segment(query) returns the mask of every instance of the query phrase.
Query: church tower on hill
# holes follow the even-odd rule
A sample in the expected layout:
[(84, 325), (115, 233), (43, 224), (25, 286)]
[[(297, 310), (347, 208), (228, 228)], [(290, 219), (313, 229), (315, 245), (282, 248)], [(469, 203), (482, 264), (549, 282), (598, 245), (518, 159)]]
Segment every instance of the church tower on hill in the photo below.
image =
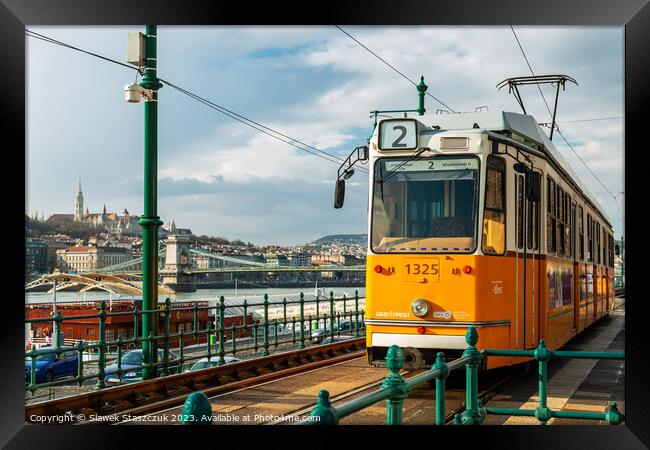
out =
[(83, 195), (81, 187), (81, 182), (79, 177), (78, 191), (76, 195), (74, 221), (83, 221), (84, 216), (83, 209)]

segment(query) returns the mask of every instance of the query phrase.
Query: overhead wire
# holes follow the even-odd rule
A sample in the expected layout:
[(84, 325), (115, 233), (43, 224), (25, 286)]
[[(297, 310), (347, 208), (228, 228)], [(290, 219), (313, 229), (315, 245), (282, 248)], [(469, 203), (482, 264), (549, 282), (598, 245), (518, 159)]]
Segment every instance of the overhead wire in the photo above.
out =
[[(162, 83), (167, 85), (181, 93), (200, 102), (209, 107), (233, 119), (258, 131), (294, 147), (333, 163), (340, 164), (344, 161), (343, 159), (305, 143), (299, 140), (270, 128), (255, 121), (221, 106), (164, 79), (158, 78)], [(294, 143), (295, 141), (303, 146), (311, 148), (327, 156), (324, 156)], [(368, 173), (366, 169), (360, 168), (360, 171)], [(279, 137), (271, 133), (274, 133), (283, 137)]]
[[(275, 139), (330, 162), (340, 165), (345, 159), (324, 151), (264, 125), (215, 103), (187, 90), (169, 81), (159, 78), (160, 81), (181, 93), (200, 102), (209, 107), (235, 120)], [(71, 45), (30, 30), (26, 29), (26, 35), (30, 37), (54, 44), (73, 50), (78, 51), (133, 70), (141, 74), (140, 68), (135, 67), (95, 53)], [(365, 173), (370, 173), (367, 169), (359, 167), (359, 171)], [(316, 151), (308, 150), (312, 149)]]
[(101, 55), (88, 51), (82, 49), (46, 36), (27, 29), (25, 29), (27, 36), (47, 42), (58, 45), (90, 55), (99, 58), (119, 65), (127, 68), (133, 70), (140, 72), (139, 68), (123, 63)]
[[(594, 177), (598, 182), (609, 194), (614, 200), (617, 207), (623, 217), (623, 214), (615, 196), (603, 183), (580, 156), (562, 133), (558, 127), (557, 131), (567, 145), (588, 170)], [(528, 59), (521, 43), (518, 38), (513, 26), (511, 24), (510, 27), (519, 47), (529, 69), (532, 75), (535, 76), (534, 72)], [(537, 87), (549, 114), (552, 118), (552, 113), (539, 84), (536, 84)]]
[[(362, 43), (349, 33), (339, 26), (335, 25), (336, 29), (337, 28), (370, 53), (408, 81), (415, 86), (417, 86), (416, 83), (377, 54)], [(452, 112), (455, 113), (456, 111), (434, 96), (428, 92), (424, 93), (439, 103)]]

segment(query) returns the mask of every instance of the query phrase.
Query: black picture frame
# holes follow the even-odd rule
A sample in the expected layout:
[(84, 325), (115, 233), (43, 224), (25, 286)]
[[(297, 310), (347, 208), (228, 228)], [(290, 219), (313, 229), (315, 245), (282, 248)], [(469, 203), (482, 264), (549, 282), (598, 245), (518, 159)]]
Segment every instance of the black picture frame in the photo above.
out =
[[(642, 187), (634, 191), (627, 190), (627, 200), (641, 219), (644, 201), (638, 199), (639, 192), (645, 192), (640, 172), (648, 164), (642, 164), (648, 145), (640, 138), (647, 128), (650, 70), (650, 6), (647, 0), (550, 0), (543, 2), (525, 2), (514, 0), (475, 1), (457, 0), (432, 1), (404, 0), (399, 2), (382, 0), (352, 2), (336, 0), (325, 3), (260, 3), (145, 0), (135, 3), (122, 0), (0, 0), (0, 91), (5, 167), (12, 167), (6, 177), (25, 168), (25, 112), (25, 25), (130, 25), (142, 27), (146, 22), (161, 25), (222, 25), (226, 24), (277, 25), (367, 24), (372, 25), (604, 25), (625, 27), (625, 144), (630, 153), (625, 160), (626, 177)], [(493, 448), (550, 448), (629, 449), (650, 447), (650, 429), (646, 404), (650, 398), (647, 339), (640, 274), (642, 269), (641, 252), (647, 249), (647, 240), (639, 232), (645, 221), (628, 218), (626, 229), (627, 252), (626, 279), (630, 302), (626, 306), (626, 365), (625, 370), (626, 426), (474, 427), (365, 427), (361, 430), (354, 427), (323, 428), (293, 427), (289, 435), (286, 427), (259, 427), (250, 435), (231, 427), (227, 428), (230, 439), (226, 439), (217, 427), (185, 427), (151, 426), (143, 427), (47, 426), (24, 425), (23, 368), (23, 305), (24, 285), (18, 273), (24, 259), (24, 244), (17, 237), (18, 219), (24, 212), (25, 186), (5, 178), (5, 199), (16, 203), (5, 215), (12, 227), (5, 233), (10, 250), (4, 254), (11, 267), (5, 271), (5, 291), (2, 308), (4, 313), (0, 331), (3, 350), (0, 419), (0, 443), (7, 448), (130, 448), (144, 444), (151, 448), (168, 446), (173, 435), (181, 434), (179, 445), (191, 446), (242, 445), (269, 446), (268, 438), (277, 438), (282, 446), (314, 447), (348, 445), (348, 439), (363, 441), (365, 446), (384, 441), (387, 434), (401, 442), (392, 445), (411, 446), (461, 445), (468, 442)], [(442, 444), (442, 436), (453, 438), (453, 443)], [(345, 433), (345, 441), (337, 436)]]

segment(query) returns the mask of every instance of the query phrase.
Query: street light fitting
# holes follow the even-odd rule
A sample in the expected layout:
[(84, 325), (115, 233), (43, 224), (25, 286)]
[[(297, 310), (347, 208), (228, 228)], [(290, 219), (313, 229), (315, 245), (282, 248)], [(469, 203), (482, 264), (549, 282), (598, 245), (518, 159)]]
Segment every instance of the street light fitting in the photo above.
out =
[(153, 97), (153, 91), (146, 89), (139, 85), (135, 83), (131, 83), (124, 86), (125, 95), (125, 100), (130, 103), (139, 103), (142, 96), (147, 100), (151, 100)]

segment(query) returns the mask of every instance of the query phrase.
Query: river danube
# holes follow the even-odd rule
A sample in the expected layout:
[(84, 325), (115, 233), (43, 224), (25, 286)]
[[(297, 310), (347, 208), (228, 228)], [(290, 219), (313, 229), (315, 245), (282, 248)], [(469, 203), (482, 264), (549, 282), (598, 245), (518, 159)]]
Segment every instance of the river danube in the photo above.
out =
[[(172, 301), (208, 301), (212, 303), (218, 300), (223, 295), (229, 305), (244, 300), (258, 302), (263, 300), (263, 295), (268, 293), (270, 302), (275, 303), (285, 298), (289, 301), (298, 299), (302, 291), (306, 300), (315, 299), (316, 288), (247, 288), (245, 289), (200, 289), (193, 293), (183, 293), (159, 295), (159, 302), (164, 302), (168, 296)], [(71, 302), (105, 300), (129, 300), (142, 297), (138, 295), (124, 294), (112, 294), (102, 291), (81, 292), (56, 292), (56, 302)], [(340, 298), (344, 295), (349, 298), (353, 298), (356, 289), (360, 297), (365, 297), (365, 285), (356, 287), (317, 287), (319, 297), (329, 296), (331, 290), (336, 298)], [(37, 303), (52, 302), (54, 297), (52, 293), (40, 292), (25, 292), (25, 303)]]

